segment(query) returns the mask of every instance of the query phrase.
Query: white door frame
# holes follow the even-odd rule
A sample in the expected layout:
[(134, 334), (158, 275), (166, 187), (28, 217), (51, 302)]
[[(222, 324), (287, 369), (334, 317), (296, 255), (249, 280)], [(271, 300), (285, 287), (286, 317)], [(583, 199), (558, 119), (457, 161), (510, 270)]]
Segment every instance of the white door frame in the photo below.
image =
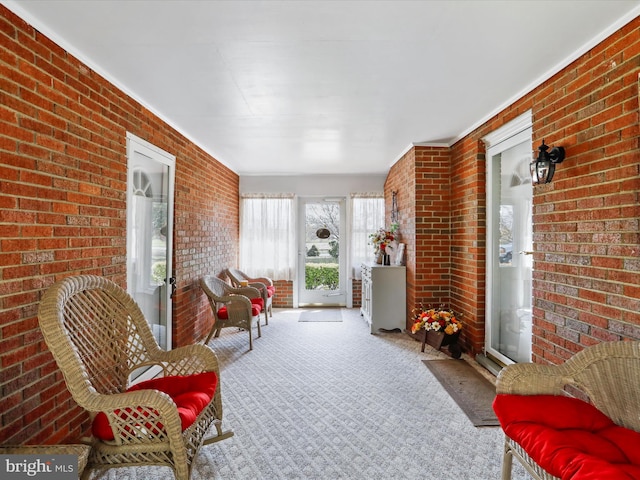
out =
[[(166, 344), (161, 347), (169, 351), (172, 347), (172, 286), (170, 281), (174, 281), (172, 271), (174, 200), (175, 173), (176, 157), (127, 131), (126, 135), (128, 168), (127, 175), (127, 291), (134, 297), (133, 287), (134, 283), (133, 279), (132, 256), (133, 232), (131, 228), (133, 224), (133, 196), (134, 176), (136, 156), (141, 155), (168, 168), (168, 183), (166, 195), (167, 201), (167, 208), (166, 231), (164, 236), (166, 240), (166, 268), (167, 282), (164, 289), (164, 300), (166, 321)], [(135, 382), (155, 377), (160, 371), (160, 367), (152, 367), (141, 373), (136, 373)]]
[[(347, 209), (345, 197), (333, 197), (329, 198), (317, 197), (298, 197), (297, 207), (298, 231), (297, 284), (297, 288), (295, 288), (296, 298), (295, 306), (306, 305), (347, 306), (348, 288), (347, 270), (348, 232), (346, 226)], [(306, 220), (306, 204), (311, 203), (321, 203), (323, 202), (339, 203), (340, 209), (340, 218), (339, 265), (339, 276), (340, 282), (338, 290), (313, 292), (305, 289), (305, 268), (306, 246), (305, 238)]]
[(486, 192), (487, 198), (486, 259), (486, 292), (485, 315), (485, 351), (507, 366), (515, 362), (495, 349), (491, 345), (492, 333), (492, 315), (496, 308), (492, 280), (497, 273), (497, 267), (493, 257), (499, 242), (495, 230), (492, 226), (496, 224), (495, 212), (490, 206), (500, 198), (500, 185), (495, 185), (492, 181), (495, 175), (494, 165), (492, 159), (496, 155), (526, 141), (531, 141), (532, 133), (532, 111), (528, 111), (483, 138), (486, 149)]

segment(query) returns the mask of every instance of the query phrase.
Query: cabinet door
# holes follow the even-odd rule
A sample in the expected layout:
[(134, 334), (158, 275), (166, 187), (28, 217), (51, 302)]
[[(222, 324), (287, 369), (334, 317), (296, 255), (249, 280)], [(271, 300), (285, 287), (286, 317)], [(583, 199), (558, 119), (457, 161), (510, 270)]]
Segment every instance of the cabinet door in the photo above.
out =
[(371, 317), (371, 333), (376, 333), (380, 329), (390, 330), (397, 329), (406, 329), (406, 268), (403, 266), (371, 266), (371, 273), (370, 305)]

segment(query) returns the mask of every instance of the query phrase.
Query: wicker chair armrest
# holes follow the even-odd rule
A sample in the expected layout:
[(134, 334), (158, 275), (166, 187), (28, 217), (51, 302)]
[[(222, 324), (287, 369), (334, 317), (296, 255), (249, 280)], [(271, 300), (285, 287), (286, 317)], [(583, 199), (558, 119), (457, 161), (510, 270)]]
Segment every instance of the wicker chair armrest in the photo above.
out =
[(83, 407), (93, 413), (102, 412), (106, 414), (117, 444), (130, 443), (135, 438), (136, 443), (147, 441), (157, 441), (157, 437), (168, 437), (179, 438), (181, 434), (181, 421), (174, 401), (166, 393), (150, 389), (146, 389), (116, 394), (93, 394)]
[(232, 287), (227, 287), (227, 291), (233, 294), (230, 298), (234, 298), (236, 296), (243, 296), (249, 298), (261, 298), (261, 294), (259, 289), (252, 286), (245, 287), (240, 287), (236, 288)]
[[(248, 313), (250, 318), (252, 306), (251, 302), (247, 296), (239, 294), (229, 296), (229, 301), (224, 302), (228, 312), (231, 317), (234, 312), (241, 310)], [(259, 297), (259, 295), (256, 296)]]
[(262, 292), (262, 291), (266, 291), (267, 286), (265, 283), (257, 282), (254, 281), (249, 283), (248, 286), (251, 287), (255, 288)]
[(268, 286), (273, 286), (273, 280), (267, 277), (258, 277), (256, 278), (252, 278), (246, 279), (250, 282), (255, 282), (264, 284)]
[(524, 363), (526, 364), (516, 364), (510, 365), (504, 368), (497, 377), (496, 386), (496, 393), (501, 394), (535, 395), (540, 394), (562, 395), (565, 384), (572, 383), (571, 376), (567, 374), (567, 369), (562, 365), (554, 366)]
[(192, 344), (173, 349), (169, 351), (162, 351), (154, 357), (151, 363), (162, 367), (165, 376), (180, 375), (188, 375), (205, 372), (213, 371), (219, 375), (219, 364), (218, 359), (215, 353), (209, 346), (201, 344)]

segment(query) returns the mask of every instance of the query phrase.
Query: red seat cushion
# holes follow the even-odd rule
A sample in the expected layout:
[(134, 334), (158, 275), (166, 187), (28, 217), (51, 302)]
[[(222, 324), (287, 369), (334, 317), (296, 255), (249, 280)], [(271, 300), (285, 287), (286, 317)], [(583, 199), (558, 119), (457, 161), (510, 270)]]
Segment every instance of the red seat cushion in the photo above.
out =
[(589, 403), (571, 397), (544, 395), (534, 395), (530, 396), (499, 394), (494, 401), (494, 409), (506, 435), (520, 445), (536, 463), (549, 473), (562, 479), (581, 480), (609, 480), (640, 479), (640, 433), (614, 424), (609, 418)]
[[(130, 387), (126, 391), (134, 391), (146, 389), (158, 390), (169, 395), (175, 403), (180, 417), (183, 431), (191, 426), (202, 411), (211, 401), (214, 396), (218, 382), (218, 378), (215, 372), (206, 372), (185, 376), (173, 376), (157, 378), (141, 382)], [(95, 417), (92, 426), (92, 431), (95, 436), (103, 440), (114, 440), (114, 435), (105, 412), (100, 412)], [(132, 409), (126, 408), (127, 414), (131, 414)]]
[(267, 286), (267, 293), (268, 297), (272, 297), (274, 295), (275, 291), (275, 287), (273, 286)]
[(264, 309), (264, 300), (260, 297), (256, 297), (258, 298), (250, 298), (250, 301), (251, 303), (260, 307), (261, 311)]
[[(223, 319), (228, 319), (228, 312), (226, 306), (222, 306), (217, 312), (218, 318)], [(262, 307), (256, 303), (252, 303), (252, 316), (258, 316), (262, 310)]]

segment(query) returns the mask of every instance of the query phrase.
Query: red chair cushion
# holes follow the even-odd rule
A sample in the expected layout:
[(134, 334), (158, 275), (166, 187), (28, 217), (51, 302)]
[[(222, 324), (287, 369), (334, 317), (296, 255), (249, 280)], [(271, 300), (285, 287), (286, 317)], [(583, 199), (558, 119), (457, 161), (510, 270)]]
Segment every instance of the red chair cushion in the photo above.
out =
[[(146, 389), (158, 390), (169, 395), (176, 404), (183, 431), (191, 426), (202, 411), (211, 401), (217, 388), (218, 378), (215, 372), (205, 372), (186, 376), (173, 376), (156, 378), (133, 385), (127, 391), (134, 391)], [(102, 440), (114, 440), (114, 435), (105, 412), (100, 412), (95, 417), (92, 426), (93, 435)], [(127, 413), (131, 415), (131, 409), (127, 408)]]
[(264, 300), (260, 297), (256, 297), (258, 298), (250, 298), (250, 302), (255, 305), (259, 306), (261, 311), (264, 309)]
[(267, 295), (268, 297), (272, 297), (274, 295), (275, 291), (275, 287), (273, 286), (267, 286)]
[[(226, 306), (222, 306), (218, 311), (217, 314), (218, 314), (218, 318), (223, 319), (228, 319), (228, 312)], [(258, 316), (262, 310), (262, 308), (259, 304), (252, 303), (252, 316)]]
[(609, 418), (589, 403), (570, 397), (546, 395), (534, 395), (530, 396), (501, 394), (496, 396), (493, 407), (506, 435), (520, 445), (539, 466), (549, 473), (562, 479), (581, 480), (609, 480), (640, 479), (640, 433), (614, 424)]

